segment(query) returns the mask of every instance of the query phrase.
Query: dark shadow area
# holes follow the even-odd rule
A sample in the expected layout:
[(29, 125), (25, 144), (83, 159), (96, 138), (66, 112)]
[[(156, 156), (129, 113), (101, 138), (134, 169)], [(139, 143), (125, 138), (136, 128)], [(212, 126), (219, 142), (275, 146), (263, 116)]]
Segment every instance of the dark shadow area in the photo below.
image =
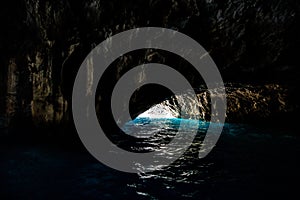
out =
[[(68, 0), (12, 0), (0, 2), (0, 195), (0, 199), (199, 199), (291, 199), (298, 194), (297, 183), (300, 177), (299, 170), (299, 162), (300, 144), (298, 126), (300, 106), (299, 90), (300, 72), (299, 64), (300, 28), (300, 0), (245, 0), (84, 0), (80, 1)], [(112, 169), (100, 163), (86, 150), (77, 133), (73, 120), (72, 109), (72, 95), (74, 82), (79, 68), (89, 52), (104, 40), (114, 35), (138, 27), (162, 27), (178, 31), (187, 35), (203, 46), (215, 62), (225, 83), (227, 103), (226, 122), (220, 138), (212, 152), (202, 160), (197, 157), (211, 114), (210, 96), (219, 94), (209, 92), (199, 73), (184, 59), (169, 52), (155, 49), (143, 49), (126, 53), (111, 63), (98, 83), (95, 108), (99, 122), (109, 139), (122, 148), (134, 152), (150, 152), (160, 144), (167, 145), (176, 133), (180, 120), (199, 121), (198, 133), (193, 143), (185, 154), (165, 169), (151, 173), (129, 174)], [(114, 86), (123, 75), (134, 67), (146, 63), (161, 63), (172, 67), (185, 77), (193, 87), (200, 103), (191, 100), (186, 106), (181, 118), (168, 119), (165, 124), (156, 119), (142, 119), (128, 122), (128, 128), (132, 129), (153, 122), (145, 131), (158, 129), (156, 135), (148, 140), (148, 144), (144, 145), (144, 140), (125, 134), (119, 128), (113, 119), (111, 109), (111, 97)], [(139, 87), (131, 97), (129, 105), (130, 113), (133, 119), (155, 105), (159, 105), (176, 113), (181, 111), (171, 90), (165, 87), (153, 84)], [(187, 91), (180, 98), (189, 98)], [(186, 135), (191, 132), (187, 128)]]

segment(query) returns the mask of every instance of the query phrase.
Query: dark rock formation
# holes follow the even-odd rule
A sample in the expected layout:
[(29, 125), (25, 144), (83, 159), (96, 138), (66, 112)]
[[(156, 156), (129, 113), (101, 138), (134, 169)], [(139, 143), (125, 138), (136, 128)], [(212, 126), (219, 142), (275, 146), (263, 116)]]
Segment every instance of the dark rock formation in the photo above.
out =
[[(79, 1), (63, 0), (12, 0), (1, 4), (0, 10), (0, 22), (1, 26), (0, 39), (0, 127), (27, 125), (33, 123), (40, 126), (60, 124), (71, 117), (67, 107), (70, 105), (73, 80), (81, 63), (89, 51), (104, 39), (112, 35), (135, 27), (150, 26), (166, 27), (178, 30), (192, 37), (205, 47), (217, 64), (226, 82), (247, 82), (251, 84), (270, 82), (283, 84), (294, 85), (299, 81), (298, 59), (297, 55), (299, 44), (299, 13), (300, 5), (298, 0), (251, 0), (247, 1), (235, 0), (157, 0), (137, 1), (133, 0), (123, 1), (112, 0), (108, 1), (92, 0)], [(228, 87), (229, 109), (228, 118), (237, 121), (242, 118), (246, 119), (250, 115), (267, 117), (273, 114), (273, 109), (282, 111), (289, 108), (284, 107), (286, 97), (298, 105), (297, 99), (284, 92), (284, 87), (274, 85), (270, 88), (263, 86), (249, 86), (233, 89)], [(145, 110), (155, 103), (165, 100), (166, 96), (160, 94), (153, 100), (149, 94), (147, 100), (135, 113), (135, 115)], [(124, 67), (122, 61), (118, 66)], [(191, 82), (198, 81), (191, 78)]]
[[(289, 90), (287, 87), (276, 84), (270, 84), (259, 86), (240, 84), (227, 84), (225, 88), (226, 92), (227, 107), (226, 118), (226, 122), (261, 122), (259, 121), (269, 122), (272, 120), (282, 120), (289, 115), (300, 108), (289, 99)], [(168, 100), (163, 101), (161, 104), (168, 107), (172, 111), (174, 116), (185, 118), (210, 120), (211, 114), (210, 116), (211, 110), (210, 97), (214, 96), (218, 97), (218, 90), (209, 92), (208, 90), (204, 89), (197, 94), (199, 102), (195, 101), (188, 93), (178, 96), (173, 96)], [(177, 101), (182, 102), (186, 102), (182, 108), (178, 105)]]

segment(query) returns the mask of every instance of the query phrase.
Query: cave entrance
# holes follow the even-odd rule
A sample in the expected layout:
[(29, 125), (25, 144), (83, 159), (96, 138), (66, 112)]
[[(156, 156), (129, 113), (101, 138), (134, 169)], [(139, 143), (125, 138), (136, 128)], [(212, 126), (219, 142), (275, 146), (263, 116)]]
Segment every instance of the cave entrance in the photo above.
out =
[(159, 119), (163, 119), (167, 118), (171, 119), (173, 118), (177, 118), (176, 114), (168, 106), (160, 104), (158, 104), (151, 107), (151, 108), (137, 116), (136, 118), (142, 118)]

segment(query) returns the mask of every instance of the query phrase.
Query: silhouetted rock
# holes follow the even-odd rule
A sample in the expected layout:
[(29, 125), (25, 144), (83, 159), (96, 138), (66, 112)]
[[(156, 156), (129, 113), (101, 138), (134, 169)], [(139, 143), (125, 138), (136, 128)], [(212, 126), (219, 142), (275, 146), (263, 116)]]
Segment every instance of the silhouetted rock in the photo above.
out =
[[(298, 0), (275, 0), (271, 1), (259, 0), (248, 1), (234, 0), (155, 0), (137, 1), (133, 0), (123, 1), (112, 0), (108, 1), (92, 0), (79, 1), (63, 0), (46, 1), (32, 0), (13, 0), (1, 3), (0, 11), (0, 20), (1, 26), (0, 39), (0, 88), (0, 110), (1, 126), (6, 127), (17, 119), (32, 121), (37, 125), (49, 124), (57, 125), (70, 120), (71, 95), (74, 78), (81, 63), (89, 51), (106, 38), (122, 31), (137, 27), (152, 26), (165, 27), (180, 31), (190, 36), (204, 46), (213, 58), (220, 70), (225, 82), (246, 82), (251, 84), (238, 89), (228, 88), (229, 110), (228, 119), (236, 121), (253, 116), (267, 117), (273, 115), (273, 110), (281, 110), (283, 106), (282, 102), (284, 98), (281, 89), (251, 86), (260, 83), (286, 83), (294, 86), (299, 80), (298, 60), (299, 34), (299, 13), (300, 5)], [(148, 99), (136, 113), (140, 113), (155, 103), (165, 100), (165, 95), (158, 95), (155, 101)]]

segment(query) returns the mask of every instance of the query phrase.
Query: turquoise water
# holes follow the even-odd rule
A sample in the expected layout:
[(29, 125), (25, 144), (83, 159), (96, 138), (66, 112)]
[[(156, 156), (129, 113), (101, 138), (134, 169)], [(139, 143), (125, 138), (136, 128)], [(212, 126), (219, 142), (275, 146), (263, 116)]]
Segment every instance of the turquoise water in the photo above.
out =
[[(299, 169), (300, 141), (298, 135), (294, 133), (269, 127), (260, 127), (244, 124), (225, 124), (221, 137), (213, 150), (203, 159), (198, 158), (199, 145), (203, 139), (208, 123), (195, 120), (184, 120), (193, 127), (195, 123), (199, 125), (198, 133), (193, 143), (184, 155), (165, 169), (149, 173), (129, 174), (114, 170), (98, 162), (85, 150), (70, 149), (64, 146), (38, 144), (30, 145), (26, 144), (22, 145), (2, 144), (0, 150), (0, 193), (3, 199), (52, 199), (58, 196), (62, 199), (276, 199), (289, 199), (298, 194), (298, 183), (300, 176)], [(157, 144), (162, 140), (169, 142), (175, 134), (182, 119), (152, 119), (140, 118), (127, 123), (124, 128), (131, 131), (138, 129), (144, 137), (151, 135), (147, 143)], [(189, 136), (189, 127), (185, 126), (186, 135)]]

